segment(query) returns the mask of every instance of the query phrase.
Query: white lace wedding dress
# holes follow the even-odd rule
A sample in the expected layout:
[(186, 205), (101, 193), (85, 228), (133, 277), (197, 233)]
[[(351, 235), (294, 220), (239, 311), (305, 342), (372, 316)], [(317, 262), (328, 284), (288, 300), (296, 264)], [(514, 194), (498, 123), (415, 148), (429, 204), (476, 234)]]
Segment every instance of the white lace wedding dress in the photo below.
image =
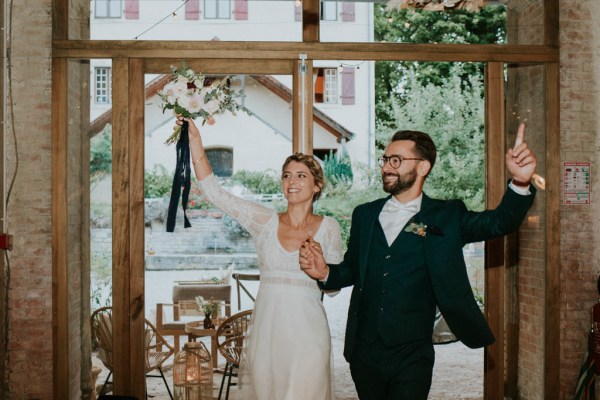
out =
[[(333, 362), (329, 326), (321, 298), (321, 292), (314, 280), (300, 270), (298, 250), (290, 252), (282, 248), (277, 235), (279, 220), (277, 212), (258, 203), (242, 199), (221, 188), (213, 174), (198, 184), (206, 199), (238, 221), (252, 236), (255, 242), (260, 272), (260, 285), (247, 337), (237, 385), (230, 395), (238, 400), (334, 400), (333, 379)], [(339, 263), (342, 259), (342, 246), (339, 224), (332, 217), (324, 217), (319, 229), (313, 233), (314, 239), (321, 244), (327, 263)]]

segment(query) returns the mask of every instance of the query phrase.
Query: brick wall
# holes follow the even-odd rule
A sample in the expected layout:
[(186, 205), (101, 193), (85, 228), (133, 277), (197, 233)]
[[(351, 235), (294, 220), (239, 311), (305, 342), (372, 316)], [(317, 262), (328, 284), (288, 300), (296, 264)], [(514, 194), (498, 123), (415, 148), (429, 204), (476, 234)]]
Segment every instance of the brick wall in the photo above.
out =
[(561, 288), (560, 307), (561, 311), (560, 338), (561, 345), (560, 364), (560, 399), (573, 399), (577, 378), (587, 343), (586, 334), (590, 326), (590, 309), (599, 297), (596, 288), (596, 280), (600, 270), (598, 249), (599, 235), (598, 155), (600, 122), (598, 118), (598, 84), (600, 78), (600, 2), (588, 0), (564, 0), (560, 2), (561, 90), (561, 162), (582, 161), (591, 161), (592, 204), (587, 206), (566, 205), (561, 207)]
[(13, 3), (11, 54), (14, 119), (18, 159), (18, 170), (13, 137), (9, 134), (7, 147), (9, 165), (7, 171), (10, 178), (16, 171), (16, 176), (8, 208), (9, 230), (14, 236), (14, 250), (9, 254), (11, 273), (9, 307), (9, 349), (8, 384), (12, 399), (52, 399), (52, 311), (51, 216), (51, 133), (51, 46), (52, 28), (50, 0), (26, 0)]

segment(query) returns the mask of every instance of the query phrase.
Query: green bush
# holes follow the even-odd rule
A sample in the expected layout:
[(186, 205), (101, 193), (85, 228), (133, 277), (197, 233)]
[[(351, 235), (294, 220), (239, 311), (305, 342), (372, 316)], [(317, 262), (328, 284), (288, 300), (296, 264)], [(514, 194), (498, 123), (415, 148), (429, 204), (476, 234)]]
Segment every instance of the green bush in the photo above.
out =
[(160, 198), (171, 192), (173, 178), (163, 165), (155, 165), (151, 171), (146, 170), (144, 176), (144, 198)]
[(92, 182), (96, 182), (112, 172), (112, 130), (110, 125), (106, 125), (102, 132), (95, 136), (90, 141), (90, 178)]
[(334, 155), (332, 151), (330, 151), (329, 155), (325, 155), (324, 160), (324, 174), (327, 180), (335, 179), (335, 182), (345, 181), (348, 182), (352, 182), (353, 176), (352, 168), (350, 159), (348, 153), (344, 151), (339, 155)]
[(230, 178), (234, 182), (244, 186), (256, 194), (274, 194), (281, 193), (281, 189), (280, 176), (273, 170), (272, 169), (265, 171), (257, 171), (239, 170)]

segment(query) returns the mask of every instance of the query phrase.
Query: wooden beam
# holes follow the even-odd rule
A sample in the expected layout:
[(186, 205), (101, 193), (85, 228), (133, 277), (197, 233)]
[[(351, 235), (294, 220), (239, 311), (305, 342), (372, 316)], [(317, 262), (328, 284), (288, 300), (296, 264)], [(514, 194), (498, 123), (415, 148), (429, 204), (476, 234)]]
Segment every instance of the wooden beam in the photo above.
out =
[(208, 60), (200, 59), (188, 59), (179, 58), (175, 59), (144, 59), (144, 72), (151, 74), (162, 74), (169, 73), (171, 65), (179, 66), (183, 59), (190, 68), (196, 71), (200, 71), (204, 74), (216, 74), (225, 71), (229, 74), (253, 74), (276, 75), (291, 75), (293, 72), (294, 64), (294, 60), (246, 60), (243, 62), (233, 59), (212, 59)]
[(546, 46), (550, 46), (558, 48), (560, 42), (559, 39), (559, 0), (544, 0), (544, 43)]
[(130, 324), (130, 287), (131, 277), (130, 273), (131, 255), (130, 186), (131, 186), (129, 169), (130, 161), (129, 136), (129, 60), (125, 58), (115, 58), (112, 64), (112, 100), (113, 104), (112, 149), (112, 243), (113, 255), (112, 259), (113, 311), (112, 317), (113, 331), (113, 360), (114, 364), (113, 377), (114, 395), (131, 395), (134, 391), (132, 373), (132, 352), (130, 340), (132, 333), (132, 328)]
[(313, 154), (313, 85), (312, 87), (313, 78), (312, 67), (313, 63), (309, 60), (297, 60), (295, 70), (293, 77), (293, 98), (292, 121), (293, 125), (292, 152), (301, 152), (305, 154)]
[(320, 0), (302, 0), (302, 30), (303, 42), (319, 42), (320, 38)]
[(297, 60), (300, 54), (307, 54), (307, 59), (397, 61), (440, 61), (534, 63), (559, 62), (559, 52), (557, 47), (529, 45), (482, 45), (460, 44), (421, 44), (399, 43), (313, 43), (291, 42), (221, 42), (127, 41), (62, 40), (53, 42), (53, 56), (72, 58), (98, 58), (131, 57), (150, 59), (214, 59)]
[(128, 136), (129, 168), (129, 218), (130, 246), (129, 250), (131, 263), (129, 267), (130, 271), (129, 311), (130, 321), (130, 354), (132, 373), (130, 378), (133, 389), (132, 393), (134, 397), (141, 399), (145, 397), (145, 358), (144, 271), (144, 247), (144, 140), (144, 111), (145, 89), (143, 66), (143, 59), (131, 59), (129, 65), (129, 132)]
[(560, 301), (560, 259), (560, 235), (560, 187), (559, 183), (561, 178), (560, 161), (560, 119), (559, 115), (560, 87), (560, 69), (558, 63), (545, 65), (545, 80), (546, 92), (545, 97), (546, 123), (546, 131), (545, 178), (547, 183), (545, 193), (546, 197), (545, 264), (546, 271), (545, 288), (544, 345), (544, 399), (557, 398), (560, 392), (560, 369), (556, 367), (560, 362)]
[(52, 36), (54, 40), (66, 40), (69, 38), (68, 33), (69, 33), (68, 28), (69, 12), (68, 14), (69, 4), (69, 0), (52, 0)]
[[(485, 263), (486, 270), (485, 281), (485, 311), (488, 322), (496, 339), (495, 343), (485, 348), (484, 359), (485, 370), (484, 379), (484, 399), (489, 400), (504, 400), (504, 305), (505, 283), (504, 252), (504, 237), (486, 242)], [(485, 86), (486, 172), (486, 209), (495, 208), (499, 203), (506, 189), (505, 170), (498, 167), (504, 165), (505, 139), (504, 80), (504, 65), (500, 63), (491, 63), (486, 66)]]
[(68, 330), (69, 322), (68, 313), (69, 307), (68, 297), (69, 293), (68, 276), (68, 193), (66, 189), (68, 185), (68, 153), (68, 59), (55, 58), (52, 67), (52, 126), (51, 130), (52, 170), (52, 281), (53, 300), (52, 304), (53, 346), (53, 388), (48, 389), (55, 400), (69, 399), (69, 361)]

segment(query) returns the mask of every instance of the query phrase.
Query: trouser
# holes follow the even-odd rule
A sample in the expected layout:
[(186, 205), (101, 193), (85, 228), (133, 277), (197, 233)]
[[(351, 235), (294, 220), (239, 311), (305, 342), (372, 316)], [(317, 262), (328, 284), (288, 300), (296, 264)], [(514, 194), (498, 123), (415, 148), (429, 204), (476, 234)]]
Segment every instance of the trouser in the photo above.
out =
[(387, 347), (378, 339), (370, 344), (358, 338), (350, 363), (350, 369), (360, 400), (426, 400), (431, 386), (432, 375), (435, 355), (431, 339), (414, 341), (394, 346)]

